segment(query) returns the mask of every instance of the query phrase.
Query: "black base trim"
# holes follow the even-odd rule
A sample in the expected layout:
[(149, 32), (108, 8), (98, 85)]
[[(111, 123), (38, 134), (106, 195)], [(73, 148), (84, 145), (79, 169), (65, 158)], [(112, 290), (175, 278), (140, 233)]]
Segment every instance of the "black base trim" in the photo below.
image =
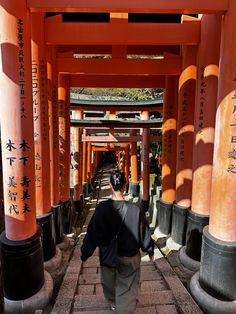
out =
[(191, 279), (190, 284), (190, 290), (192, 295), (197, 303), (202, 309), (206, 314), (235, 314), (236, 312), (236, 302), (234, 301), (225, 301), (218, 299), (215, 297), (209, 294), (201, 287), (199, 277), (199, 272), (196, 272)]
[(193, 272), (195, 272), (199, 271), (200, 267), (200, 262), (193, 259), (189, 257), (186, 253), (186, 246), (185, 246), (181, 248), (179, 252), (179, 258), (182, 265), (189, 270)]
[(53, 210), (54, 222), (56, 238), (56, 244), (58, 244), (62, 242), (63, 240), (63, 236), (62, 219), (62, 204), (57, 204), (59, 205), (54, 205), (52, 206)]
[(236, 241), (231, 242), (219, 240), (211, 235), (208, 230), (208, 225), (203, 230), (202, 255), (201, 259), (200, 276), (200, 283), (203, 289), (208, 293), (219, 299), (221, 299), (229, 301), (236, 300), (236, 282), (235, 278), (236, 270)]
[(44, 283), (43, 249), (42, 245), (40, 228), (39, 228), (35, 235), (28, 239), (19, 241), (12, 241), (6, 238), (5, 231), (0, 235), (0, 253), (3, 279), (4, 295), (8, 300), (21, 300), (29, 298), (38, 292), (42, 287)]
[(140, 192), (140, 187), (139, 182), (135, 183), (131, 182), (130, 185), (130, 193), (131, 193), (133, 197), (138, 197)]
[(160, 232), (166, 235), (170, 234), (171, 230), (172, 211), (173, 203), (170, 203), (164, 202), (161, 198), (160, 202), (158, 214), (159, 228)]
[(189, 207), (185, 207), (178, 205), (175, 202), (173, 205), (172, 216), (172, 220), (171, 237), (173, 240), (175, 242), (180, 245), (185, 245), (186, 233), (187, 218), (187, 214)]
[(62, 203), (62, 224), (63, 232), (64, 234), (68, 234), (71, 233), (72, 227), (72, 210), (71, 201), (69, 200)]
[(196, 261), (200, 262), (201, 256), (202, 238), (203, 228), (207, 225), (209, 224), (209, 216), (204, 215), (200, 215), (190, 210), (188, 212), (187, 221), (186, 242), (186, 254), (192, 259)]
[(36, 218), (38, 225), (41, 227), (42, 231), (42, 239), (43, 251), (44, 261), (47, 261), (54, 257), (56, 252), (56, 239), (54, 223), (53, 211), (49, 213), (44, 215)]

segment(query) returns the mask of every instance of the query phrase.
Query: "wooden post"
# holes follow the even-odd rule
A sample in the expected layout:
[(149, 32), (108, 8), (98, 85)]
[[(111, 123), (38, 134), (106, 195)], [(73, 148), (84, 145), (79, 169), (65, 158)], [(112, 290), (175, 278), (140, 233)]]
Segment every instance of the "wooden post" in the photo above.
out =
[[(214, 140), (215, 119), (216, 111), (218, 80), (218, 71), (221, 27), (221, 16), (213, 15), (203, 15), (201, 19), (201, 41), (198, 48), (197, 61), (197, 79), (195, 103), (194, 126), (193, 166), (192, 204), (191, 209), (188, 214), (187, 230), (186, 237), (186, 246), (181, 251), (181, 262), (185, 265), (192, 263), (189, 267), (191, 267), (199, 269), (200, 265), (201, 248), (202, 244), (202, 233), (203, 227), (209, 224), (209, 220), (211, 193), (205, 193), (211, 190), (212, 171)], [(217, 36), (211, 36), (213, 31)]]
[[(135, 197), (137, 197), (139, 195), (140, 185), (139, 187), (138, 169), (138, 165), (137, 146), (137, 142), (131, 142), (130, 145), (130, 152), (131, 174), (131, 184), (130, 188), (131, 194)], [(132, 135), (136, 135), (136, 131), (134, 131), (130, 134)]]
[(186, 223), (187, 213), (191, 203), (192, 181), (192, 157), (193, 143), (194, 121), (194, 107), (196, 76), (196, 48), (193, 46), (182, 46), (182, 57), (183, 59), (182, 72), (179, 79), (178, 120), (177, 127), (177, 150), (176, 173), (176, 203), (173, 207), (172, 223), (171, 238), (176, 244), (181, 246), (185, 244)]
[(71, 228), (71, 215), (70, 192), (70, 110), (69, 87), (69, 77), (65, 74), (59, 74), (58, 81), (58, 90), (59, 112), (59, 134), (60, 156), (60, 197), (63, 204), (62, 215), (63, 213), (63, 221), (62, 221), (64, 233), (69, 233)]
[(235, 155), (236, 131), (236, 69), (235, 65), (236, 55), (236, 1), (229, 0), (229, 8), (222, 20), (222, 26), (220, 54), (218, 90), (216, 118), (213, 160), (211, 196), (210, 207), (210, 216), (209, 225), (203, 229), (203, 235), (202, 252), (200, 268), (200, 273), (196, 273), (191, 281), (191, 290), (203, 309), (215, 314), (220, 307), (222, 313), (232, 313), (236, 312), (236, 305), (234, 301), (236, 300), (236, 218), (235, 206), (236, 202), (236, 160)]
[(50, 151), (50, 166), (51, 188), (51, 205), (53, 209), (54, 213), (54, 222), (56, 238), (56, 242), (57, 244), (62, 242), (63, 236), (61, 212), (62, 211), (60, 201), (59, 178), (59, 117), (58, 94), (58, 77), (56, 65), (56, 47), (47, 47), (47, 72), (48, 84), (49, 106), (49, 129)]
[[(22, 302), (14, 300), (23, 300), (35, 296), (44, 284), (43, 253), (40, 234), (36, 224), (35, 182), (34, 141), (32, 93), (31, 52), (30, 43), (31, 33), (29, 9), (27, 10), (25, 1), (9, 1), (1, 1), (0, 12), (0, 18), (1, 22), (0, 29), (1, 36), (0, 41), (1, 46), (0, 61), (0, 87), (1, 104), (0, 108), (1, 122), (1, 137), (5, 217), (5, 231), (0, 235), (1, 255), (1, 265), (4, 285), (5, 303), (5, 311), (22, 312)], [(37, 309), (31, 303), (31, 312)], [(37, 306), (42, 302), (39, 296)], [(26, 305), (25, 310), (29, 310)], [(43, 299), (44, 302), (50, 301)]]
[[(149, 181), (149, 158), (150, 138), (149, 140), (150, 133), (148, 128), (144, 128), (142, 133), (143, 137), (142, 148), (142, 206), (144, 211), (148, 211), (149, 205), (149, 188), (150, 184)], [(144, 120), (149, 120), (149, 112), (147, 111), (143, 111), (141, 115), (141, 119)]]
[(51, 195), (50, 166), (49, 131), (48, 99), (47, 96), (47, 70), (46, 55), (44, 39), (44, 13), (34, 13), (32, 16), (32, 37), (31, 41), (32, 59), (32, 82), (33, 104), (34, 135), (35, 157), (35, 175), (36, 197), (36, 207), (37, 223), (41, 226), (43, 235), (43, 241), (44, 261), (50, 260), (56, 254), (56, 246), (53, 222), (53, 213), (51, 210)]
[(171, 232), (171, 227), (172, 207), (175, 200), (176, 188), (176, 155), (177, 129), (176, 131), (177, 123), (178, 95), (178, 77), (174, 76), (166, 76), (166, 85), (164, 97), (163, 118), (163, 124), (162, 133), (163, 137), (162, 146), (162, 197), (160, 201), (159, 220), (159, 229), (161, 233), (167, 235)]

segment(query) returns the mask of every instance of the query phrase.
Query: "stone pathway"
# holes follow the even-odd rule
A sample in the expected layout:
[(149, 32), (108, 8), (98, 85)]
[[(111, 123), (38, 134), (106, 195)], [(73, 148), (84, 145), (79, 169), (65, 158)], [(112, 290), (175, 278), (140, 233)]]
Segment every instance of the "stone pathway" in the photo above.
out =
[[(100, 270), (98, 254), (98, 250), (96, 250), (93, 256), (84, 263), (80, 262), (80, 247), (88, 225), (97, 203), (99, 201), (110, 196), (108, 173), (104, 171), (100, 177), (99, 187), (97, 190), (97, 197), (91, 203), (91, 207), (81, 234), (79, 238), (68, 267), (55, 304), (51, 313), (56, 314), (104, 314), (113, 313), (103, 295), (100, 277)], [(155, 248), (154, 262), (150, 262), (148, 257), (143, 255), (141, 265), (141, 276), (139, 300), (135, 314), (174, 314), (179, 313), (198, 314), (203, 313), (199, 308), (159, 250)]]

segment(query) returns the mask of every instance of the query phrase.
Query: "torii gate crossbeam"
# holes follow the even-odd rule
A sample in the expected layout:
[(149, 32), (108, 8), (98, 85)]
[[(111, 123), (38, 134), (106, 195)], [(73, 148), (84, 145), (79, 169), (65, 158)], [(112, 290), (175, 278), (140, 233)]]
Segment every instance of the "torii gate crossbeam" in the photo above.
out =
[(183, 14), (191, 14), (202, 13), (206, 14), (213, 13), (224, 13), (228, 7), (228, 0), (210, 0), (206, 1), (186, 0), (148, 0), (143, 1), (139, 0), (134, 1), (130, 0), (123, 1), (117, 0), (110, 1), (102, 0), (99, 1), (95, 0), (70, 0), (68, 4), (68, 0), (28, 0), (27, 3), (29, 8), (34, 12), (42, 11), (43, 12), (118, 12), (141, 13), (160, 13)]

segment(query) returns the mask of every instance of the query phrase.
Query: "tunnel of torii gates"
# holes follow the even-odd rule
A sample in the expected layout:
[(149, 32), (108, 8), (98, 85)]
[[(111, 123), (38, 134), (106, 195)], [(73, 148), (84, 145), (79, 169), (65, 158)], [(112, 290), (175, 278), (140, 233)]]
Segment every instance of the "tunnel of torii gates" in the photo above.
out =
[[(179, 254), (181, 262), (195, 273), (191, 279), (190, 290), (197, 302), (206, 313), (236, 313), (236, 162), (236, 0), (168, 0), (123, 1), (67, 0), (0, 0), (0, 41), (1, 45), (0, 94), (1, 103), (0, 110), (5, 219), (5, 230), (0, 236), (5, 306), (10, 313), (33, 305), (36, 309), (45, 306), (49, 301), (52, 290), (51, 277), (46, 269), (53, 259), (60, 259), (60, 251), (56, 245), (64, 242), (62, 236), (70, 230), (71, 205), (69, 179), (70, 159), (70, 87), (151, 87), (164, 89), (162, 134), (162, 189), (157, 230), (171, 241), (182, 247)], [(87, 184), (101, 157), (101, 149), (87, 137), (86, 131), (90, 128), (108, 128), (110, 149), (117, 149), (115, 139), (131, 162), (131, 182), (134, 186), (138, 183), (137, 172), (136, 145), (142, 135), (143, 184), (141, 200), (149, 202), (148, 177), (149, 128), (158, 127), (158, 121), (148, 119), (148, 108), (140, 107), (142, 116), (140, 121), (82, 121), (83, 108), (77, 105), (71, 124), (75, 149), (78, 159), (75, 175), (74, 204), (79, 203), (83, 185)], [(63, 21), (63, 12), (109, 14), (108, 22), (73, 22)], [(128, 20), (132, 14), (144, 14), (147, 20), (154, 15), (169, 14), (180, 17), (179, 22), (143, 23)], [(114, 124), (119, 129), (133, 129), (126, 143), (115, 134)], [(88, 55), (109, 54), (111, 58), (73, 58), (77, 54)], [(129, 58), (128, 55), (155, 55), (159, 58)], [(94, 152), (94, 165), (91, 169), (91, 151)], [(49, 17), (48, 12), (61, 12)], [(125, 110), (131, 111), (130, 103)], [(41, 231), (43, 235), (43, 244), (41, 244)], [(56, 239), (53, 232), (55, 223)]]

